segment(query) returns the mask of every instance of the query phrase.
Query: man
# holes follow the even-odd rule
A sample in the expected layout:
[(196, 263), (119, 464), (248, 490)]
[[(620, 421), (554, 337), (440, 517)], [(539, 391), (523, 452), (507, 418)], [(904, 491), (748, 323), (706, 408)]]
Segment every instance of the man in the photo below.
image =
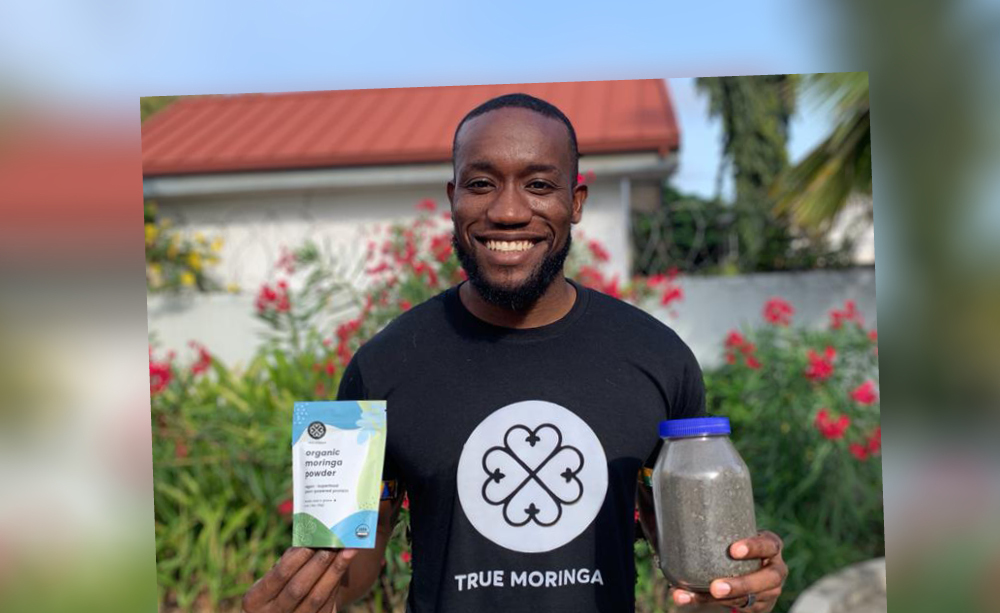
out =
[[(363, 596), (375, 582), (405, 489), (410, 499), (413, 575), (408, 601), (409, 612), (620, 612), (634, 610), (634, 512), (639, 471), (654, 462), (659, 442), (657, 426), (660, 420), (704, 414), (704, 383), (694, 355), (672, 330), (641, 310), (565, 279), (562, 268), (571, 244), (571, 226), (580, 221), (588, 189), (579, 183), (576, 135), (568, 119), (552, 105), (521, 93), (493, 99), (470, 112), (456, 130), (453, 148), (454, 177), (447, 187), (454, 224), (454, 247), (470, 280), (405, 313), (359, 350), (345, 372), (338, 395), (342, 399), (384, 399), (389, 404), (385, 480), (399, 483), (398, 496), (382, 502), (375, 550), (316, 551), (292, 548), (244, 597), (246, 613), (328, 611)], [(747, 576), (714, 581), (711, 596), (673, 591), (677, 604), (710, 602), (757, 613), (772, 610), (787, 572), (781, 557), (781, 540), (769, 532), (732, 544), (730, 555), (761, 560), (761, 569)], [(649, 487), (639, 484), (639, 509), (646, 534), (656, 534)]]

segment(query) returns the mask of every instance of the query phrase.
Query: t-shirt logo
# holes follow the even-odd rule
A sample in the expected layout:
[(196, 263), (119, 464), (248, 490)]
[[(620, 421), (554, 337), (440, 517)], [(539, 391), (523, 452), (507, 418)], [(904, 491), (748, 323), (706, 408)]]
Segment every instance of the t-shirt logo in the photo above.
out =
[(584, 456), (575, 446), (563, 444), (562, 432), (555, 425), (546, 423), (532, 429), (520, 423), (508, 429), (503, 439), (504, 445), (489, 449), (483, 457), (483, 468), (487, 478), (483, 486), (483, 497), (488, 503), (503, 506), (503, 518), (509, 525), (517, 527), (533, 522), (543, 526), (553, 526), (561, 519), (564, 505), (573, 505), (583, 497), (584, 487), (578, 476), (584, 465)]
[(561, 406), (546, 401), (532, 400), (512, 404), (495, 411), (474, 430), (464, 446), (458, 469), (458, 489), (460, 502), (469, 521), (483, 536), (505, 548), (521, 552), (540, 552), (549, 551), (570, 542), (591, 524), (603, 503), (607, 489), (607, 463), (603, 448), (593, 430), (578, 416)]

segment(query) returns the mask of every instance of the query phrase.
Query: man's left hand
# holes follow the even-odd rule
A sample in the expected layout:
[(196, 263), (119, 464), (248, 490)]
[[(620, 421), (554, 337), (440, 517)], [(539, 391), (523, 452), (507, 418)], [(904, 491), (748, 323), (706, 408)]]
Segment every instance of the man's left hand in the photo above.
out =
[[(679, 589), (673, 590), (673, 599), (678, 605), (703, 604), (710, 604), (730, 607), (737, 611), (747, 611), (753, 613), (767, 613), (773, 609), (780, 594), (788, 571), (781, 555), (783, 542), (780, 537), (771, 532), (762, 532), (758, 536), (735, 542), (730, 547), (730, 555), (737, 560), (761, 559), (761, 569), (746, 575), (713, 580), (710, 587), (711, 594), (701, 594)], [(754, 601), (747, 607), (748, 599), (752, 593)]]

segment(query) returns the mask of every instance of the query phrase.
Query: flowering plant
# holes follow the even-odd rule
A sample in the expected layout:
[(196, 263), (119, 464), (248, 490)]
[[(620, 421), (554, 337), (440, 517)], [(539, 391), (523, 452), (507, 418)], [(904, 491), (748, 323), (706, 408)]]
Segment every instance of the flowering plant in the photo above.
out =
[(174, 228), (170, 220), (157, 221), (157, 209), (155, 203), (147, 202), (144, 207), (145, 213), (145, 243), (147, 292), (182, 291), (188, 290), (207, 291), (219, 290), (219, 285), (208, 273), (208, 269), (219, 263), (219, 254), (224, 244), (220, 237), (209, 238), (198, 232), (189, 238)]
[(853, 562), (884, 553), (881, 475), (881, 433), (878, 391), (877, 332), (865, 329), (863, 320), (853, 301), (831, 311), (830, 326), (818, 331), (795, 326), (795, 306), (778, 297), (766, 302), (759, 324), (749, 329), (730, 331), (723, 344), (727, 364), (717, 370), (705, 372), (709, 412), (730, 417), (734, 443), (747, 463), (753, 477), (759, 528), (772, 530), (786, 538), (786, 558), (791, 572), (782, 601), (788, 605), (802, 588), (825, 574)]

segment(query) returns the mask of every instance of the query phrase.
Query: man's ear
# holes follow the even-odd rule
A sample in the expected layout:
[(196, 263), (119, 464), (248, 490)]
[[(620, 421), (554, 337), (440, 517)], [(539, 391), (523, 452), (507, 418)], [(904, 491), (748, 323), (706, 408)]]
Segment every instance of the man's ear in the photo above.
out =
[(453, 208), (454, 203), (454, 199), (455, 185), (454, 181), (448, 181), (446, 188), (447, 196), (450, 204)]
[(572, 224), (577, 224), (582, 220), (583, 208), (589, 193), (588, 186), (584, 184), (579, 184), (574, 188), (572, 208), (573, 206), (571, 221)]

